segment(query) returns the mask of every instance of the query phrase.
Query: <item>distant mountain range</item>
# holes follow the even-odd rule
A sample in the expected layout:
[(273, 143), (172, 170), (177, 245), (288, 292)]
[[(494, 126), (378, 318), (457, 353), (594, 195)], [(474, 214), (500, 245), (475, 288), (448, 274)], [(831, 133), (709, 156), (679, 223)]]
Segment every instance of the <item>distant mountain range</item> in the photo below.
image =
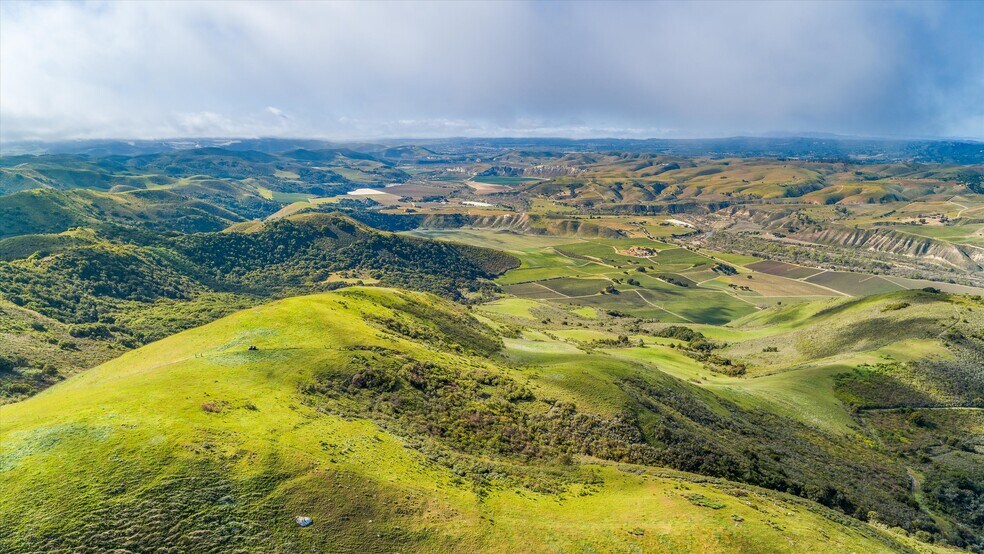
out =
[(446, 155), (467, 153), (471, 155), (520, 149), (525, 150), (571, 152), (594, 152), (610, 150), (629, 152), (656, 152), (685, 156), (794, 158), (816, 160), (838, 160), (890, 162), (909, 161), (928, 163), (979, 163), (984, 161), (984, 142), (967, 139), (889, 139), (845, 137), (833, 135), (805, 134), (801, 136), (748, 136), (702, 139), (626, 139), (604, 138), (582, 139), (550, 138), (457, 138), (435, 139), (382, 139), (369, 142), (340, 142), (311, 139), (269, 138), (181, 138), (157, 140), (114, 140), (110, 139), (51, 142), (30, 141), (10, 142), (0, 145), (0, 155), (39, 154), (82, 154), (94, 156), (126, 155), (133, 156), (191, 149), (217, 147), (230, 150), (276, 153), (299, 149), (316, 150), (330, 148), (346, 148), (354, 151), (378, 155), (395, 147), (424, 147)]

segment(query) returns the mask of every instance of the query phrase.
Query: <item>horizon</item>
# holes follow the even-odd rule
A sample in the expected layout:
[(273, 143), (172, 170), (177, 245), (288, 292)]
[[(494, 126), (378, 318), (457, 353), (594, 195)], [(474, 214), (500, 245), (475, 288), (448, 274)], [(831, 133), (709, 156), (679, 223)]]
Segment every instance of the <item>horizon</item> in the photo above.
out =
[[(984, 143), (984, 138), (953, 136), (871, 136), (805, 132), (787, 134), (775, 133), (682, 137), (625, 137), (600, 135), (594, 136), (540, 136), (500, 135), (480, 136), (476, 135), (415, 137), (411, 136), (371, 136), (348, 138), (336, 138), (320, 136), (264, 135), (246, 136), (168, 136), (147, 138), (125, 137), (100, 137), (53, 139), (0, 139), (0, 144), (14, 145), (21, 144), (48, 144), (52, 145), (71, 143), (122, 143), (126, 144), (204, 141), (227, 141), (231, 144), (248, 141), (298, 141), (319, 142), (327, 144), (388, 143), (420, 143), (450, 141), (510, 140), (517, 141), (560, 141), (579, 142), (602, 141), (637, 142), (690, 142), (745, 139), (764, 140), (790, 140), (799, 139), (841, 141), (910, 142), (939, 142)], [(207, 146), (221, 148), (222, 144), (211, 144)]]

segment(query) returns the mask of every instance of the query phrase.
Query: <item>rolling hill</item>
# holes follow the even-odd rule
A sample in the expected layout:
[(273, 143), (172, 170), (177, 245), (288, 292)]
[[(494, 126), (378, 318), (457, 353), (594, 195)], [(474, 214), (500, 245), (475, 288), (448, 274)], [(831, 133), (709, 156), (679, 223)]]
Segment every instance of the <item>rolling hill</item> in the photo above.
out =
[(740, 138), (709, 141), (462, 139), (340, 144), (288, 139), (98, 142), (51, 145), (46, 155), (0, 155), (0, 519), (0, 552), (159, 552), (762, 551), (935, 552), (984, 549), (984, 315), (982, 265), (984, 215), (979, 144)]
[(289, 149), (274, 153), (214, 146), (206, 146), (133, 155), (98, 154), (93, 156), (82, 154), (55, 154), (0, 156), (0, 195), (32, 189), (68, 190), (76, 188), (109, 191), (116, 187), (147, 189), (167, 186), (188, 178), (204, 178), (242, 184), (248, 188), (262, 186), (281, 192), (311, 192), (322, 196), (326, 191), (346, 186), (405, 181), (410, 176), (394, 166), (392, 162), (347, 148)]
[[(646, 453), (667, 450), (673, 436), (744, 432), (724, 421), (756, 416), (682, 381), (623, 365), (598, 374), (636, 410), (635, 418), (664, 421), (660, 438), (645, 436), (630, 412), (612, 411), (575, 388), (566, 389), (573, 402), (557, 399), (562, 380), (548, 390), (543, 380), (499, 354), (503, 339), (463, 310), (429, 295), (382, 289), (353, 288), (321, 295), (293, 298), (248, 310), (135, 350), (18, 404), (0, 407), (0, 517), (0, 548), (7, 552), (194, 551), (198, 552), (417, 551), (685, 550), (915, 552), (935, 549), (883, 524), (865, 523), (809, 500), (743, 483), (644, 465)], [(890, 482), (863, 464), (826, 484), (841, 487), (857, 478), (889, 506), (895, 501), (876, 492)], [(766, 445), (781, 445), (784, 433), (748, 440), (743, 458)], [(811, 433), (791, 420), (775, 420), (770, 432)], [(752, 463), (738, 479), (747, 481), (768, 472)], [(552, 373), (566, 370), (548, 363)]]
[[(272, 298), (331, 289), (362, 280), (439, 293), (456, 299), (494, 288), (490, 278), (518, 264), (510, 255), (486, 249), (379, 232), (340, 214), (301, 214), (266, 223), (251, 223), (227, 232), (184, 234), (162, 234), (109, 225), (52, 235), (26, 235), (0, 240), (0, 300), (10, 305), (9, 318), (0, 329), (0, 356), (5, 370), (0, 371), (0, 399), (8, 401), (43, 387), (58, 378), (125, 350)], [(65, 352), (61, 359), (51, 353)]]

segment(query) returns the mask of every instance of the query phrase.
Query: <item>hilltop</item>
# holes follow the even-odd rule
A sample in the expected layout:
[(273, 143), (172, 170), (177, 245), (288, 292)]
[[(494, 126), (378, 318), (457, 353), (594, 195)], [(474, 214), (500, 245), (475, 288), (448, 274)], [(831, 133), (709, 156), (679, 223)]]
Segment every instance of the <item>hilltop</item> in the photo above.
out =
[(337, 288), (349, 283), (365, 281), (431, 291), (454, 298), (481, 294), (494, 285), (488, 280), (519, 263), (510, 256), (493, 250), (383, 233), (339, 214), (303, 214), (265, 223), (256, 222), (225, 232), (186, 234), (149, 233), (111, 225), (47, 235), (26, 235), (0, 240), (0, 308), (6, 316), (0, 327), (0, 399), (17, 398), (42, 388), (61, 377), (116, 356), (123, 351), (270, 299)]

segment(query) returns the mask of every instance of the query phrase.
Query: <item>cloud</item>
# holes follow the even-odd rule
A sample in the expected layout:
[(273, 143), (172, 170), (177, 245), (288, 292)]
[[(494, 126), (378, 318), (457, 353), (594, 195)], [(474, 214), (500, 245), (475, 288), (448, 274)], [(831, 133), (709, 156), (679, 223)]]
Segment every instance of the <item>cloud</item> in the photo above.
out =
[(775, 131), (817, 131), (867, 135), (984, 136), (984, 42), (975, 33), (984, 26), (984, 9), (980, 3), (650, 3), (189, 3), (185, 2), (0, 3), (0, 139), (108, 137), (153, 138), (180, 136), (296, 136), (354, 138), (468, 135), (587, 136), (704, 136)]
[(288, 115), (282, 110), (276, 107), (268, 106), (266, 109), (269, 113), (280, 119), (290, 119)]

